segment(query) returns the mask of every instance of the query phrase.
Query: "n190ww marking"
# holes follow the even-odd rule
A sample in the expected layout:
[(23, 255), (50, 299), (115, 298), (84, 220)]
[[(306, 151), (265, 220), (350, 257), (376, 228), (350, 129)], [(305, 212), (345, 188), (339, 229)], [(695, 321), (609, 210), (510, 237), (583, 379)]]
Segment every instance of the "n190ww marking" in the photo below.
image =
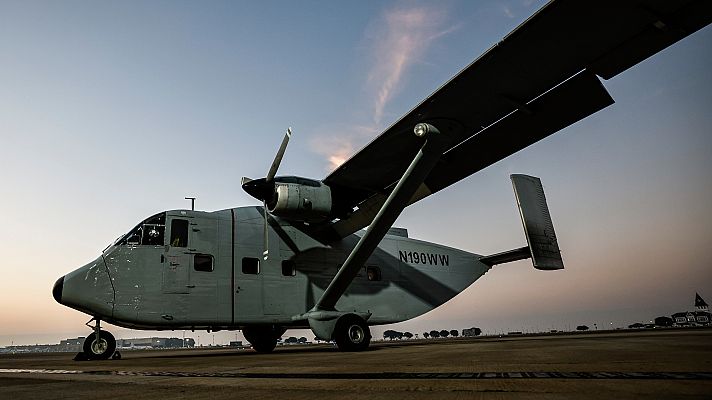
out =
[(438, 254), (423, 252), (399, 251), (399, 255), (400, 261), (413, 264), (425, 264), (434, 265), (449, 266), (449, 255)]

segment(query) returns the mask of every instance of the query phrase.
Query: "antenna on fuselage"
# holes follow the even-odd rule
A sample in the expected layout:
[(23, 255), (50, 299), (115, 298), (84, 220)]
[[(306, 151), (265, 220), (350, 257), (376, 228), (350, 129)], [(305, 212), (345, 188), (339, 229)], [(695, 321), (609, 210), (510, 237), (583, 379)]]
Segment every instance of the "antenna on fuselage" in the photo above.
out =
[(196, 209), (194, 208), (195, 200), (197, 198), (193, 197), (185, 197), (186, 200), (190, 200), (191, 202), (191, 210), (193, 211)]

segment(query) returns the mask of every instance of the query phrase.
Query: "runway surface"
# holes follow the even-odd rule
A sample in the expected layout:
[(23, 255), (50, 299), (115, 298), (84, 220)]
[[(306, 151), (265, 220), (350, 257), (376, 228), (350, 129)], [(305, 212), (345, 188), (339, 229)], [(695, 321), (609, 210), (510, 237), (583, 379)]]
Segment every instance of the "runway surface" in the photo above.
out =
[(341, 353), (329, 345), (280, 347), (272, 354), (264, 355), (248, 350), (217, 350), (125, 351), (122, 360), (74, 362), (68, 353), (7, 355), (0, 356), (0, 399), (111, 398), (116, 399), (157, 398), (201, 399), (249, 397), (291, 399), (329, 399), (338, 398), (361, 399), (399, 398), (419, 399), (540, 398), (688, 398), (708, 399), (712, 397), (712, 329), (695, 329), (540, 336), (536, 337), (488, 338), (374, 343), (369, 351), (358, 353)]

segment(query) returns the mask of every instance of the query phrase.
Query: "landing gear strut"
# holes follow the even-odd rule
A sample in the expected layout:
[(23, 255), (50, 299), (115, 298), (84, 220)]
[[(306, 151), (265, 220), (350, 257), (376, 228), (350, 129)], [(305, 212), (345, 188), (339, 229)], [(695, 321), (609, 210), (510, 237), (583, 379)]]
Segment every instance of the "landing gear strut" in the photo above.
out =
[[(83, 346), (83, 352), (87, 359), (94, 360), (105, 360), (109, 358), (114, 354), (116, 347), (116, 341), (112, 334), (106, 331), (100, 329), (100, 319), (92, 318), (86, 325), (93, 329), (94, 332), (85, 339)], [(96, 322), (93, 327), (90, 325), (92, 321)]]
[[(367, 349), (371, 338), (369, 328), (365, 321), (371, 316), (370, 312), (359, 311), (354, 314), (340, 313), (336, 308), (336, 304), (345, 293), (354, 279), (378, 246), (402, 211), (418, 193), (428, 175), (441, 158), (449, 139), (434, 126), (428, 123), (420, 123), (414, 126), (414, 133), (417, 137), (425, 139), (420, 148), (396, 185), (385, 200), (376, 214), (372, 216), (372, 221), (325, 290), (321, 297), (310, 311), (300, 316), (308, 321), (309, 325), (316, 336), (323, 339), (329, 338), (335, 340), (339, 348), (344, 351), (359, 351)], [(444, 122), (448, 131), (460, 128), (448, 122)], [(366, 219), (373, 212), (367, 211), (361, 216)], [(358, 317), (359, 313), (367, 317)]]

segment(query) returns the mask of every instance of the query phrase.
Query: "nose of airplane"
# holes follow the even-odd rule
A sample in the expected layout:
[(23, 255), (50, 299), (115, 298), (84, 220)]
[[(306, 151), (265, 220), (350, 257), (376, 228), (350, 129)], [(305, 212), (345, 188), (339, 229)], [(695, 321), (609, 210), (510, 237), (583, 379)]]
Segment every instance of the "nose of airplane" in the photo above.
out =
[(62, 304), (62, 294), (64, 282), (64, 276), (61, 276), (55, 283), (53, 287), (52, 292), (54, 298), (58, 303)]

